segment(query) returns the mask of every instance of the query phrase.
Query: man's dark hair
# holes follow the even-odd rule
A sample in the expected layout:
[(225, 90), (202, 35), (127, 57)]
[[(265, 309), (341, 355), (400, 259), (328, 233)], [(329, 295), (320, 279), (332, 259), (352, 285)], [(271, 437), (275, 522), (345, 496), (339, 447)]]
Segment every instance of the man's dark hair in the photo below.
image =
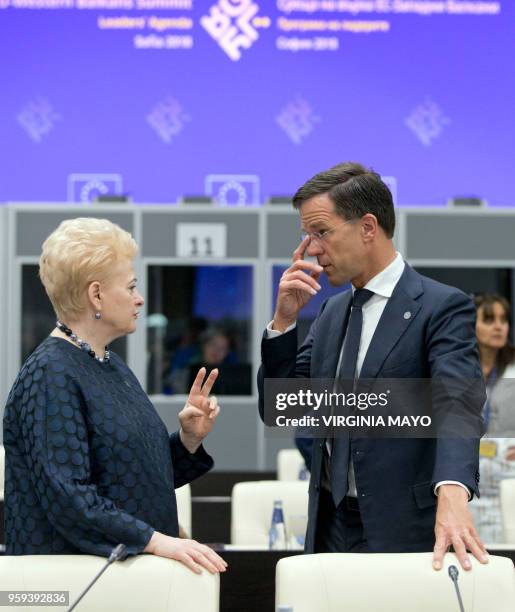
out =
[(388, 238), (393, 238), (395, 226), (395, 212), (391, 193), (378, 174), (358, 163), (352, 162), (346, 162), (337, 165), (326, 171), (317, 174), (298, 189), (293, 198), (293, 205), (297, 210), (306, 201), (315, 196), (327, 193), (335, 206), (336, 213), (346, 219), (358, 219), (368, 213), (374, 214)]

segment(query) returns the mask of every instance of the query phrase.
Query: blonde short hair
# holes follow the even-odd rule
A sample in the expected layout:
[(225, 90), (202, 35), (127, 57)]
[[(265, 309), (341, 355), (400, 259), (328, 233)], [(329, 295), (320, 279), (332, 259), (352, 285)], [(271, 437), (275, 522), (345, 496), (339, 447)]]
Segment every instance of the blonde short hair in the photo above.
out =
[(91, 281), (108, 282), (110, 273), (117, 263), (126, 259), (133, 260), (139, 247), (129, 233), (107, 219), (77, 218), (65, 221), (44, 241), (39, 264), (39, 272), (42, 282), (59, 319), (64, 320), (73, 320), (85, 311), (86, 305), (85, 292)]

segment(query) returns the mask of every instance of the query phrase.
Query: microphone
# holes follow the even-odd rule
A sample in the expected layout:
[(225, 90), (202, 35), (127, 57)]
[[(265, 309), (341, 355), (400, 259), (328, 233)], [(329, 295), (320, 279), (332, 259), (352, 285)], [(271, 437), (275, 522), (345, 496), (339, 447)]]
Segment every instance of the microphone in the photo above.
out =
[(114, 562), (120, 559), (124, 554), (126, 550), (126, 546), (120, 543), (112, 550), (110, 555), (108, 559), (103, 567), (79, 596), (72, 605), (72, 606), (68, 608), (67, 612), (70, 612), (75, 609), (78, 604), (86, 594), (92, 587), (108, 567)]
[(458, 584), (458, 580), (459, 572), (456, 566), (452, 565), (448, 567), (448, 573), (452, 581), (453, 581), (460, 608), (460, 612), (464, 612), (464, 608)]
[(109, 555), (108, 563), (110, 564), (121, 559), (122, 555), (124, 554), (126, 550), (126, 546), (124, 544), (120, 543), (113, 549), (110, 556)]

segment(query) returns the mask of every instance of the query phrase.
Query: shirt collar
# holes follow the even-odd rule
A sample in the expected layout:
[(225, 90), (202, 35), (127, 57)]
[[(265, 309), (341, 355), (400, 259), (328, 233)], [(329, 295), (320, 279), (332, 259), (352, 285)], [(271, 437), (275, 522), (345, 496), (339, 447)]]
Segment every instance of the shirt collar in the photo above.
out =
[[(370, 280), (368, 282), (364, 287), (376, 294), (388, 298), (390, 298), (397, 283), (402, 275), (405, 267), (405, 263), (400, 253), (396, 251), (396, 257), (390, 264)], [(352, 284), (352, 291), (354, 294), (355, 288)]]

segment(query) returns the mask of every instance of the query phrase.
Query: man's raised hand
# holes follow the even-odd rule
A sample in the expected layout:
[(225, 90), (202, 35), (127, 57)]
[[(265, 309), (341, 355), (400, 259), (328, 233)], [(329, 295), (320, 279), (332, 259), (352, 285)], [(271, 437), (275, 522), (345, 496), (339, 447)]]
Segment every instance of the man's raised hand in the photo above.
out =
[(310, 237), (306, 236), (293, 253), (292, 264), (283, 274), (280, 281), (276, 307), (273, 322), (273, 330), (283, 331), (295, 322), (299, 312), (307, 303), (321, 288), (319, 281), (320, 275), (323, 269), (320, 265), (304, 260), (305, 254), (310, 242)]

